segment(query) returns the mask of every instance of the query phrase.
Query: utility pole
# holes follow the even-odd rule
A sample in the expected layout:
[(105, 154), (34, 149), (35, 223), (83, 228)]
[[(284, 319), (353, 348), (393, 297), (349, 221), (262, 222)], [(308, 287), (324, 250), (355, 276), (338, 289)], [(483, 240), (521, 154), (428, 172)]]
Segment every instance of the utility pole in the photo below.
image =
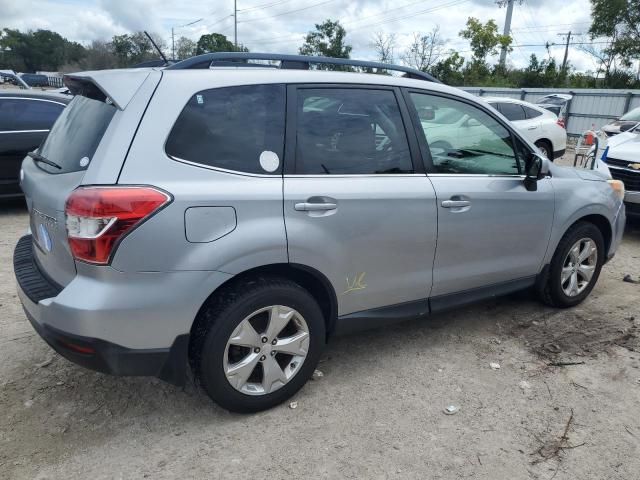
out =
[(172, 60), (175, 60), (175, 40), (174, 31), (174, 27), (171, 28), (172, 46)]
[(561, 71), (565, 71), (567, 65), (568, 57), (568, 53), (572, 32), (570, 31), (566, 33), (559, 33), (558, 36), (566, 36), (567, 38), (565, 48), (564, 58), (563, 61)]
[(237, 50), (238, 45), (237, 34), (237, 0), (234, 0), (234, 44)]
[[(511, 30), (511, 24), (514, 4), (514, 0), (506, 0), (502, 2), (497, 2), (501, 6), (506, 3), (507, 7), (506, 17), (503, 31), (503, 35), (509, 35)], [(507, 51), (507, 47), (503, 46), (501, 50), (499, 63), (503, 68), (506, 63)]]

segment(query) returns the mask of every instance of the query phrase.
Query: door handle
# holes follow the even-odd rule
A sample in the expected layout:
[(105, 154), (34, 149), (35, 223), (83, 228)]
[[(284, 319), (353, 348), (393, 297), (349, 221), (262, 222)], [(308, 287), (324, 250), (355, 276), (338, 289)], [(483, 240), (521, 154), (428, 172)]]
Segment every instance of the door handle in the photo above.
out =
[(297, 211), (327, 211), (334, 210), (338, 207), (336, 203), (320, 203), (304, 202), (294, 204), (294, 209)]
[(538, 128), (537, 126), (531, 126), (526, 129), (530, 130), (534, 130)]
[(440, 204), (444, 208), (459, 208), (466, 207), (470, 206), (471, 202), (466, 200), (445, 200)]

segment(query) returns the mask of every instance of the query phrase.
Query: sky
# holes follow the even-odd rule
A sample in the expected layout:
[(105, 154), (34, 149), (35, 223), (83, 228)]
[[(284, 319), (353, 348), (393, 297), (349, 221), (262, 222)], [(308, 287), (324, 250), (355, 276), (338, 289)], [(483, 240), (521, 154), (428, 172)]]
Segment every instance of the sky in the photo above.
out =
[[(416, 33), (427, 33), (438, 25), (447, 49), (458, 50), (463, 56), (470, 57), (469, 43), (459, 37), (458, 32), (464, 28), (467, 18), (473, 16), (484, 22), (494, 19), (502, 32), (507, 8), (501, 8), (492, 0), (237, 0), (238, 41), (254, 52), (296, 53), (307, 32), (326, 19), (339, 20), (347, 32), (347, 43), (353, 46), (352, 58), (374, 60), (376, 56), (371, 37), (377, 32), (395, 34), (397, 44), (395, 55), (397, 61)], [(143, 30), (158, 33), (170, 47), (172, 26), (177, 39), (181, 35), (196, 40), (204, 33), (219, 32), (234, 40), (233, 0), (0, 0), (0, 28), (8, 27), (23, 30), (48, 29), (56, 31), (67, 38), (85, 44), (95, 40), (108, 40), (114, 35)], [(561, 63), (564, 53), (564, 37), (558, 34), (569, 32), (587, 34), (590, 23), (590, 0), (516, 0), (511, 29), (515, 47), (507, 60), (510, 65), (520, 68), (528, 64), (529, 56), (534, 52), (541, 60), (549, 54)], [(579, 71), (593, 71), (597, 65), (591, 57), (576, 46), (569, 48), (569, 61)], [(547, 42), (553, 44), (548, 51), (544, 46)], [(575, 41), (587, 41), (585, 34), (582, 40), (578, 36)], [(192, 26), (183, 26), (200, 19)]]

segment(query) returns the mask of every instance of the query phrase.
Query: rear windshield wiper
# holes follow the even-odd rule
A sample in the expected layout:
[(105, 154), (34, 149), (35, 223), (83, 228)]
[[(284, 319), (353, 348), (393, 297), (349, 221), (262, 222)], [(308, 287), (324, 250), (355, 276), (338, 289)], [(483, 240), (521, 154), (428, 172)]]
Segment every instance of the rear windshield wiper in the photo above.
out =
[(28, 152), (27, 155), (35, 161), (37, 162), (41, 162), (58, 169), (62, 169), (62, 167), (58, 164), (50, 160), (45, 157), (34, 151), (32, 152)]

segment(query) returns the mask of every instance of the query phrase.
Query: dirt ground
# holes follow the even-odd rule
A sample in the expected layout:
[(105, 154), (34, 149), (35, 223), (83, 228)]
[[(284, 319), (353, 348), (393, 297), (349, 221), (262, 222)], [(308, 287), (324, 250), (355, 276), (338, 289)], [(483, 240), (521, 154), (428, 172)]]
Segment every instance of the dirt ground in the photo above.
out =
[[(594, 293), (578, 308), (561, 311), (544, 307), (524, 293), (420, 321), (331, 341), (319, 367), (324, 374), (296, 395), (297, 409), (286, 404), (261, 414), (242, 416), (221, 410), (191, 384), (182, 390), (151, 378), (117, 378), (87, 371), (58, 356), (33, 332), (16, 298), (11, 258), (14, 244), (27, 229), (27, 215), (20, 201), (0, 205), (0, 479), (271, 478), (306, 478), (553, 479), (638, 479), (640, 474), (640, 284), (623, 282), (624, 274), (640, 279), (640, 226), (630, 224), (618, 256), (605, 267)], [(450, 404), (460, 408), (456, 415), (445, 415), (442, 410)]]

